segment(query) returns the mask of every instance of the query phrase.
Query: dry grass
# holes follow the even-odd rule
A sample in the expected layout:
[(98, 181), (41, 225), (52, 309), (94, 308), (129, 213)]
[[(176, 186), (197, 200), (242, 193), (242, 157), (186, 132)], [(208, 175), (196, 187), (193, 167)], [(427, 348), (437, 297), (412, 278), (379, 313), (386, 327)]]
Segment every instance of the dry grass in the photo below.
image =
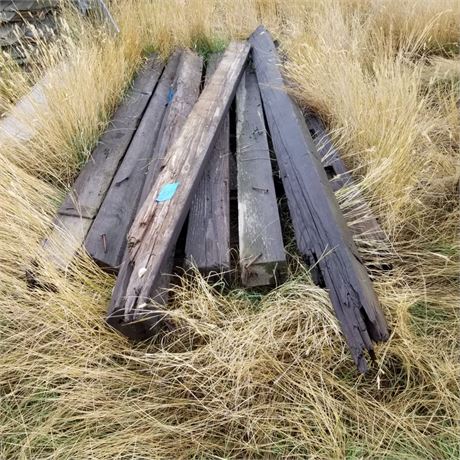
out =
[[(460, 457), (458, 336), (460, 321), (458, 310), (458, 223), (459, 63), (455, 56), (459, 37), (459, 5), (457, 0), (343, 0), (339, 1), (261, 0), (224, 2), (216, 0), (178, 0), (166, 2), (121, 1), (113, 8), (123, 33), (117, 38), (67, 12), (60, 43), (42, 50), (49, 64), (65, 58), (49, 97), (51, 112), (38, 117), (35, 137), (24, 145), (0, 138), (0, 458), (255, 458), (444, 459)], [(176, 301), (170, 312), (179, 329), (156, 342), (134, 346), (105, 327), (103, 317), (113, 282), (83, 255), (64, 275), (48, 267), (43, 275), (57, 286), (58, 292), (28, 289), (22, 273), (32, 257), (40, 257), (39, 242), (45, 234), (61, 197), (93, 145), (145, 51), (155, 49), (165, 56), (177, 46), (192, 46), (205, 53), (222, 46), (231, 37), (245, 37), (262, 21), (275, 33), (287, 58), (285, 71), (295, 84), (298, 100), (317, 109), (328, 122), (337, 141), (390, 238), (393, 251), (385, 256), (394, 268), (386, 273), (374, 273), (375, 285), (393, 331), (390, 341), (377, 349), (379, 360), (367, 376), (357, 376), (325, 292), (313, 286), (306, 270), (293, 262), (290, 281), (268, 294), (232, 290), (224, 294), (220, 283), (210, 286), (198, 276), (176, 288)], [(4, 69), (1, 90), (3, 105), (23, 93), (30, 78), (10, 66)], [(338, 196), (345, 209), (354, 192), (350, 189)], [(43, 73), (37, 65), (34, 76)]]

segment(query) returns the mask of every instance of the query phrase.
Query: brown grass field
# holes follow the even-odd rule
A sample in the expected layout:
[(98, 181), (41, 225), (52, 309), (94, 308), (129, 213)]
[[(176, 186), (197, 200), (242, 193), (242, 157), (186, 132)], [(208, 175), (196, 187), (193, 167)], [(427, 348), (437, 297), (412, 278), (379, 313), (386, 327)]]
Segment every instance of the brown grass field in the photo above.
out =
[[(110, 2), (121, 32), (116, 38), (95, 21), (82, 20), (73, 10), (63, 13), (61, 37), (51, 46), (43, 45), (28, 74), (1, 56), (0, 110), (5, 113), (42, 73), (63, 58), (67, 64), (54, 73), (48, 96), (50, 111), (36, 117), (36, 135), (26, 144), (0, 136), (0, 459), (163, 459), (291, 458), (314, 459), (456, 459), (460, 457), (459, 326), (459, 163), (460, 4), (458, 0), (184, 0), (155, 1), (126, 0)], [(222, 288), (221, 282), (210, 285), (197, 275), (178, 284), (169, 313), (179, 327), (167, 337), (134, 346), (104, 325), (104, 315), (114, 279), (100, 271), (83, 252), (65, 274), (46, 264), (42, 277), (57, 286), (57, 292), (27, 288), (23, 273), (31, 260), (43, 258), (39, 243), (50, 227), (54, 213), (147, 52), (158, 51), (165, 59), (175, 47), (190, 47), (204, 54), (224, 48), (230, 38), (246, 38), (259, 23), (264, 23), (278, 40), (286, 57), (284, 73), (294, 82), (296, 100), (319, 111), (359, 183), (337, 196), (345, 212), (358, 187), (367, 198), (391, 241), (391, 250), (381, 256), (394, 268), (372, 273), (376, 289), (392, 331), (390, 341), (377, 347), (378, 360), (367, 375), (357, 375), (326, 293), (313, 285), (307, 269), (293, 259), (288, 282), (268, 293)], [(357, 241), (367, 262), (380, 250)]]

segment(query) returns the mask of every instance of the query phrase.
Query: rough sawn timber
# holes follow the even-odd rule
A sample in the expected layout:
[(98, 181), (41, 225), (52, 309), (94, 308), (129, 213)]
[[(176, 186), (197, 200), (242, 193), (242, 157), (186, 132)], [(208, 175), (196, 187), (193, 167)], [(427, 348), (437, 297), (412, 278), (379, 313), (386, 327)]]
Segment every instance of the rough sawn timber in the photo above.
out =
[[(185, 249), (187, 264), (195, 266), (205, 277), (211, 273), (224, 274), (230, 270), (230, 211), (229, 178), (230, 140), (230, 124), (229, 115), (226, 115), (221, 126), (213, 151), (207, 164), (190, 209)], [(221, 54), (212, 54), (206, 69), (206, 82), (208, 82), (216, 68)]]
[[(168, 89), (167, 107), (156, 142), (153, 155), (148, 168), (141, 195), (135, 208), (140, 209), (152, 187), (157, 177), (164, 159), (165, 153), (172, 143), (174, 138), (179, 134), (199, 94), (202, 70), (202, 59), (197, 55), (189, 51), (184, 51), (181, 56), (176, 77)], [(118, 311), (110, 308), (108, 312), (107, 321), (111, 326), (119, 330), (132, 339), (139, 340), (147, 338), (158, 322), (158, 318), (150, 316), (143, 319), (145, 311), (139, 308), (133, 315), (132, 321), (128, 323), (123, 320), (124, 316), (119, 314)], [(168, 288), (174, 263), (174, 249), (172, 249), (163, 264), (158, 278), (155, 285), (152, 289), (151, 298), (156, 304), (162, 305), (166, 303), (169, 295)], [(124, 270), (119, 276), (117, 288), (129, 280), (132, 274), (131, 270)], [(128, 256), (126, 250), (122, 260), (127, 260)], [(126, 240), (126, 233), (122, 236)]]
[(168, 106), (162, 122), (160, 132), (154, 150), (154, 154), (146, 172), (146, 176), (139, 203), (136, 209), (140, 209), (151, 190), (159, 174), (165, 160), (165, 156), (174, 139), (180, 132), (199, 95), (203, 62), (201, 57), (190, 51), (183, 51), (181, 56), (177, 74), (173, 83), (170, 88)]
[(263, 111), (256, 74), (248, 68), (239, 85), (236, 96), (237, 165), (238, 193), (239, 253), (242, 282), (246, 286), (260, 286), (276, 284), (285, 268), (286, 260), (276, 195), (274, 186), (271, 162)]
[[(170, 59), (164, 71), (139, 125), (110, 186), (85, 240), (85, 249), (100, 266), (111, 271), (117, 271), (122, 260), (126, 243), (127, 234), (135, 215), (142, 190), (148, 165), (155, 153), (154, 148), (166, 109), (168, 91), (175, 78), (180, 55), (176, 53)], [(138, 83), (136, 87), (143, 88)]]
[[(153, 55), (136, 78), (133, 89), (130, 90), (117, 109), (107, 130), (105, 131), (60, 208), (54, 223), (54, 228), (50, 234), (44, 241), (45, 257), (51, 261), (60, 269), (65, 269), (81, 246), (99, 209), (116, 171), (129, 145), (155, 87), (164, 65)], [(138, 83), (139, 79), (144, 82), (141, 87)], [(149, 74), (147, 78), (145, 72)]]
[(368, 350), (372, 357), (374, 353), (372, 341), (386, 341), (389, 335), (386, 322), (367, 272), (362, 262), (319, 159), (317, 152), (306, 125), (288, 94), (280, 70), (280, 61), (269, 32), (261, 26), (254, 33), (250, 39), (253, 49), (253, 57), (267, 120), (283, 183), (293, 224), (298, 250), (310, 265), (317, 263), (329, 294), (338, 319), (354, 360), (360, 372), (365, 372), (368, 366), (363, 351)]
[[(220, 128), (229, 108), (244, 68), (250, 48), (248, 43), (232, 42), (228, 47), (211, 79), (204, 89), (188, 118), (180, 134), (169, 149), (159, 176), (141, 209), (137, 215), (128, 236), (128, 260), (122, 264), (109, 311), (123, 316), (124, 321), (130, 323), (135, 316), (136, 310), (145, 310), (150, 300), (165, 261), (172, 251), (190, 208), (191, 202), (203, 173), (205, 165), (211, 154)], [(177, 188), (169, 199), (158, 201), (160, 192), (169, 184), (178, 184)], [(125, 275), (126, 271), (131, 273), (129, 280)], [(118, 284), (123, 284), (123, 289), (118, 288)], [(156, 332), (154, 327), (149, 333)]]

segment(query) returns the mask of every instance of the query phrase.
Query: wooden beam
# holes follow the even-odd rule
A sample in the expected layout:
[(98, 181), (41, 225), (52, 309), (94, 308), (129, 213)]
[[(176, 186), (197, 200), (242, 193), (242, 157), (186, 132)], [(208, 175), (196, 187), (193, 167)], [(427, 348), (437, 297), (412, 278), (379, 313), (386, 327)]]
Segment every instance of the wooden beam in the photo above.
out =
[(238, 205), (239, 243), (240, 265), (242, 281), (245, 286), (259, 286), (276, 284), (286, 267), (286, 260), (276, 196), (273, 179), (271, 162), (263, 111), (256, 74), (248, 69), (243, 76), (237, 91), (236, 102)]
[[(99, 265), (111, 271), (117, 271), (123, 257), (127, 234), (135, 215), (138, 205), (148, 166), (155, 154), (155, 146), (166, 109), (168, 93), (176, 76), (180, 54), (175, 54), (171, 58), (164, 71), (126, 153), (116, 173), (85, 240), (85, 247), (87, 251)], [(137, 87), (144, 88), (137, 83)]]
[[(151, 301), (151, 295), (161, 274), (162, 266), (173, 249), (190, 207), (192, 199), (200, 181), (206, 162), (210, 156), (220, 128), (233, 98), (251, 47), (247, 43), (231, 42), (210, 81), (206, 86), (186, 121), (180, 134), (168, 150), (161, 172), (146, 200), (136, 217), (128, 236), (128, 257), (121, 267), (118, 283), (125, 283), (123, 290), (116, 288), (117, 295), (113, 297), (108, 313), (123, 317), (124, 323), (130, 323), (136, 316), (136, 311), (141, 311), (147, 316), (146, 307)], [(126, 272), (131, 272), (129, 279), (124, 276)]]
[(172, 143), (174, 138), (178, 136), (199, 95), (203, 61), (199, 56), (189, 51), (183, 51), (177, 76), (168, 94), (169, 101), (166, 113), (162, 123), (159, 136), (155, 146), (155, 153), (149, 165), (138, 206), (139, 210), (152, 189), (162, 167), (168, 149)]
[[(189, 266), (194, 265), (204, 275), (208, 275), (212, 272), (221, 274), (229, 271), (230, 267), (230, 211), (229, 188), (229, 169), (230, 147), (229, 142), (230, 130), (229, 115), (226, 115), (223, 122), (210, 158), (207, 164), (190, 209), (185, 249), (186, 257), (186, 262)], [(206, 71), (206, 83), (209, 81), (216, 68), (221, 57), (221, 54), (213, 54), (208, 63)]]
[[(142, 92), (131, 89), (116, 111), (107, 130), (105, 131), (60, 208), (51, 233), (43, 242), (43, 246), (46, 250), (47, 258), (56, 263), (59, 268), (65, 269), (81, 246), (111, 183), (115, 173), (129, 145), (162, 70), (163, 66), (154, 56), (149, 59), (155, 60), (156, 64), (153, 71), (147, 62), (146, 72), (152, 72), (151, 78), (146, 78), (142, 70), (136, 79), (143, 79), (145, 83)], [(75, 218), (80, 219), (82, 227), (73, 232)], [(55, 248), (66, 248), (66, 252), (56, 257)], [(67, 239), (73, 242), (70, 246), (62, 239)]]
[(373, 341), (383, 341), (388, 339), (388, 329), (370, 280), (336, 200), (303, 118), (299, 116), (294, 104), (288, 95), (280, 71), (280, 61), (270, 34), (265, 28), (259, 27), (251, 37), (250, 41), (253, 47), (253, 57), (267, 120), (283, 183), (294, 228), (298, 249), (309, 265), (317, 263), (352, 355), (360, 372), (367, 371), (367, 363), (364, 354), (365, 349), (373, 356)]
[[(179, 134), (199, 95), (203, 63), (201, 57), (189, 51), (183, 51), (176, 77), (168, 92), (169, 96), (168, 108), (163, 120), (159, 135), (156, 141), (153, 157), (150, 163), (146, 179), (143, 185), (143, 191), (135, 209), (140, 209), (157, 178), (167, 150)], [(158, 322), (158, 317), (143, 318), (145, 312), (142, 308), (135, 311), (130, 323), (124, 321), (124, 315), (119, 313), (119, 310), (109, 310), (107, 320), (108, 324), (119, 330), (132, 339), (141, 340), (146, 338), (153, 333)], [(160, 269), (160, 274), (153, 287), (150, 296), (153, 302), (160, 305), (166, 304), (168, 297), (168, 290), (170, 278), (174, 262), (174, 248), (172, 248)], [(123, 291), (120, 286), (129, 282), (132, 272), (129, 266), (124, 272), (120, 273), (114, 296)], [(129, 256), (126, 250), (123, 259), (124, 261)], [(124, 230), (122, 238), (126, 241), (126, 234)]]
[[(335, 193), (345, 187), (353, 186), (355, 182), (353, 177), (342, 159), (340, 154), (334, 146), (323, 122), (313, 112), (307, 112), (305, 116), (308, 128), (315, 144), (330, 181), (332, 187)], [(355, 195), (349, 212), (351, 219), (348, 219), (348, 224), (350, 228), (355, 236), (370, 242), (378, 243), (379, 248), (383, 250), (388, 250), (389, 243), (385, 233), (378, 222), (372, 210), (365, 199), (358, 191)]]
[(7, 0), (0, 3), (0, 23), (4, 22), (21, 21), (33, 19), (35, 17), (43, 18), (46, 14), (59, 6), (59, 0)]

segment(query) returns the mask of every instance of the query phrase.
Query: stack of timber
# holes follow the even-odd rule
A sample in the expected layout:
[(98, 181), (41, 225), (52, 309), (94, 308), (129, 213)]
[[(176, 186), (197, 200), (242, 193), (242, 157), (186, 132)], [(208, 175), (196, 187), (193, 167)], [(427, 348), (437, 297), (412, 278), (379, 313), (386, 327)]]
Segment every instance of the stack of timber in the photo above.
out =
[(50, 40), (54, 37), (57, 31), (57, 14), (59, 10), (60, 0), (8, 0), (0, 2), (0, 47), (2, 51), (7, 53), (13, 57), (18, 63), (22, 64), (26, 63), (28, 59), (34, 52), (37, 43)]
[[(59, 15), (61, 7), (65, 0), (5, 0), (0, 2), (0, 50), (8, 54), (20, 65), (26, 65), (35, 54), (37, 47), (40, 43), (51, 41), (55, 38), (59, 30)], [(111, 31), (118, 33), (119, 29), (107, 6), (103, 0), (73, 0), (72, 2), (83, 15), (93, 14), (97, 16), (109, 26)]]
[[(46, 240), (44, 246), (49, 258), (60, 268), (65, 269), (81, 246), (98, 212), (120, 164), (126, 153), (136, 132), (139, 123), (149, 103), (156, 103), (151, 98), (163, 69), (163, 64), (153, 55), (148, 61), (135, 80), (133, 85), (115, 113), (108, 128), (100, 139), (98, 143), (69, 193), (59, 209), (52, 232)], [(105, 237), (101, 234), (101, 240), (103, 245)]]
[[(108, 324), (130, 338), (140, 340), (157, 335), (168, 322), (164, 311), (171, 275), (177, 267), (177, 247), (180, 234), (184, 239), (185, 267), (195, 266), (203, 275), (224, 276), (231, 272), (239, 274), (241, 284), (246, 287), (271, 286), (281, 283), (287, 265), (279, 209), (279, 198), (286, 198), (299, 252), (315, 274), (317, 283), (326, 288), (357, 367), (362, 373), (367, 370), (365, 351), (374, 356), (373, 342), (388, 340), (388, 329), (370, 280), (353, 240), (352, 233), (373, 239), (385, 238), (369, 207), (363, 204), (370, 217), (364, 228), (346, 224), (334, 194), (353, 180), (318, 116), (309, 112), (305, 117), (289, 96), (281, 74), (278, 54), (268, 31), (259, 26), (248, 42), (232, 42), (223, 55), (212, 55), (205, 67), (201, 57), (190, 51), (175, 52), (165, 66), (153, 56), (146, 63), (60, 209), (51, 235), (44, 243), (48, 258), (64, 270), (82, 246), (102, 268), (118, 275), (106, 318)], [(230, 196), (233, 183), (237, 191), (237, 213), (232, 217)], [(274, 184), (274, 176), (280, 174), (285, 196), (279, 196)], [(230, 244), (236, 216), (238, 224), (236, 248)], [(230, 256), (232, 248), (238, 251), (238, 263), (234, 265)], [(236, 159), (235, 180), (231, 159), (234, 154)]]

